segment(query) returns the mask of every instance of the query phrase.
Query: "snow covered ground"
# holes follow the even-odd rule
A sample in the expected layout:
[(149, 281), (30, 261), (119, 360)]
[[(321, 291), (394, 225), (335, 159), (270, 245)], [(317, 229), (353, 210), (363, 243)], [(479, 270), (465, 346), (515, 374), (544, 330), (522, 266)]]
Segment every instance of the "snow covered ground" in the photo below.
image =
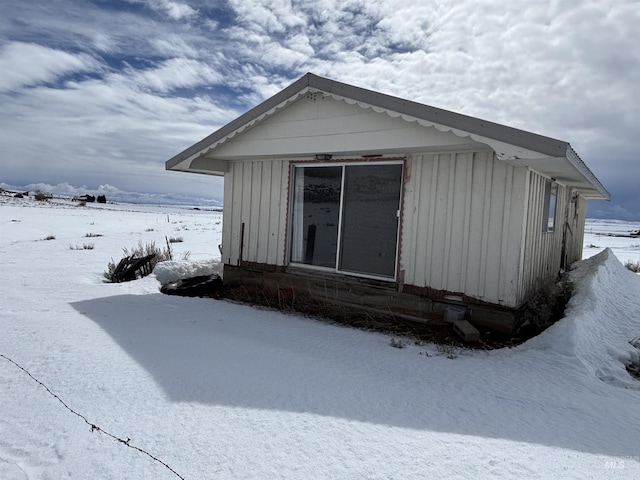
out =
[[(165, 236), (183, 237), (183, 242), (173, 244), (177, 256), (188, 250), (196, 268), (216, 264), (221, 228), (221, 212), (157, 206), (98, 204), (78, 207), (66, 202), (39, 203), (0, 197), (0, 356), (0, 479), (263, 479), (590, 478), (640, 478), (640, 382), (629, 377), (624, 365), (639, 358), (629, 341), (640, 333), (640, 277), (623, 268), (620, 261), (640, 259), (640, 240), (594, 235), (614, 227), (622, 231), (639, 227), (612, 221), (588, 221), (584, 261), (572, 272), (577, 288), (564, 319), (539, 336), (516, 348), (487, 352), (466, 350), (446, 351), (433, 345), (410, 345), (402, 349), (390, 347), (390, 336), (322, 323), (316, 320), (222, 301), (161, 295), (155, 275), (123, 284), (104, 284), (102, 276), (108, 261), (142, 240), (164, 245)], [(89, 423), (74, 414), (7, 358), (19, 364)], [(148, 452), (175, 470), (169, 469), (128, 444)]]
[(622, 236), (618, 237), (614, 235), (627, 235), (632, 231), (640, 230), (640, 222), (634, 223), (630, 223), (618, 220), (587, 219), (584, 242), (583, 258), (587, 258), (596, 254), (606, 248), (610, 248), (615, 255), (623, 264), (627, 261), (636, 262), (640, 262), (640, 237), (632, 238)]

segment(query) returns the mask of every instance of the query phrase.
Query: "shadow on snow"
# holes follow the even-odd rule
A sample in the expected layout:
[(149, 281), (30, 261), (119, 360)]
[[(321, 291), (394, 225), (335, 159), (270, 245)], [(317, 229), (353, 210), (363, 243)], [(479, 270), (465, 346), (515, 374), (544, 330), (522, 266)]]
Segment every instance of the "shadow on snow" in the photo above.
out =
[[(172, 402), (188, 402), (307, 413), (398, 427), (513, 440), (606, 455), (636, 455), (638, 450), (622, 441), (614, 442), (598, 434), (603, 431), (618, 431), (618, 439), (635, 438), (634, 426), (620, 415), (602, 415), (602, 409), (611, 409), (611, 397), (595, 394), (563, 377), (563, 366), (530, 368), (531, 362), (544, 362), (544, 352), (509, 350), (488, 354), (476, 353), (452, 359), (419, 355), (419, 346), (403, 350), (389, 347), (389, 336), (322, 323), (316, 320), (216, 300), (149, 294), (110, 297), (72, 303), (75, 309), (95, 322), (115, 340), (127, 354), (150, 373)], [(584, 394), (589, 395), (589, 402), (580, 402)]]

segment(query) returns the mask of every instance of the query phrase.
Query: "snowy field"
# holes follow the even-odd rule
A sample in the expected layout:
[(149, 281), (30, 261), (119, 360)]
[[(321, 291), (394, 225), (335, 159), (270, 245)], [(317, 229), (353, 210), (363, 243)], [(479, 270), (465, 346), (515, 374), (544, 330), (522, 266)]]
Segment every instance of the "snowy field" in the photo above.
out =
[(564, 319), (539, 336), (516, 348), (492, 351), (444, 350), (433, 345), (410, 345), (402, 349), (390, 347), (390, 336), (322, 323), (316, 320), (217, 300), (162, 296), (156, 276), (117, 285), (102, 282), (107, 263), (141, 241), (164, 245), (165, 237), (182, 237), (184, 242), (173, 244), (177, 256), (189, 250), (191, 265), (216, 264), (221, 232), (221, 212), (174, 207), (98, 204), (81, 207), (60, 200), (44, 203), (0, 197), (0, 479), (311, 479), (550, 478), (640, 479), (640, 383), (629, 376), (624, 364), (638, 360), (638, 351), (628, 342), (640, 334), (640, 277), (623, 268), (620, 262), (640, 260), (640, 239), (604, 236), (596, 233), (623, 233), (640, 227), (613, 221), (588, 221), (585, 238), (585, 259), (571, 272), (577, 287)]
[(615, 255), (623, 264), (628, 261), (634, 262), (640, 262), (640, 237), (633, 238), (625, 237), (632, 231), (640, 230), (640, 222), (634, 223), (630, 223), (616, 220), (588, 219), (585, 228), (585, 233), (583, 254), (583, 258), (588, 258), (600, 252), (606, 248), (610, 248)]

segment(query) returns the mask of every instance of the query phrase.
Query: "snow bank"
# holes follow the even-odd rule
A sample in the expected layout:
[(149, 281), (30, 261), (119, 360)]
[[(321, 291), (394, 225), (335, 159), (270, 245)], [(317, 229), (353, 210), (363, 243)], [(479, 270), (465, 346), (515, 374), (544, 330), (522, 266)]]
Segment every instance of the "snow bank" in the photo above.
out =
[(222, 276), (222, 265), (220, 261), (213, 259), (201, 261), (165, 261), (157, 264), (153, 271), (158, 281), (163, 285), (171, 283), (181, 279), (204, 275), (208, 275), (217, 274)]
[(632, 362), (637, 362), (639, 351), (628, 342), (640, 334), (640, 312), (637, 308), (637, 300), (640, 293), (640, 277), (631, 272), (624, 267), (609, 248), (594, 256), (578, 263), (570, 273), (575, 286), (574, 295), (568, 304), (564, 319), (560, 321), (535, 338), (526, 343), (528, 347), (548, 349), (567, 357), (575, 358), (583, 365), (585, 370), (605, 382), (617, 386), (634, 389), (640, 389), (640, 384), (627, 373), (625, 366)]

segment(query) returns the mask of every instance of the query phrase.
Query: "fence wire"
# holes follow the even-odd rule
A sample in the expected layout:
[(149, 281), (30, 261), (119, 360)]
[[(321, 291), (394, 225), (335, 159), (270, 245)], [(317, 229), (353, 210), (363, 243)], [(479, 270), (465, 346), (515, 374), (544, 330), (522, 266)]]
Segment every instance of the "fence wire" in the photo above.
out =
[(91, 432), (97, 431), (98, 432), (108, 436), (120, 443), (141, 453), (148, 456), (153, 460), (161, 464), (182, 480), (186, 479), (177, 472), (165, 462), (161, 460), (154, 455), (143, 449), (130, 443), (130, 438), (124, 439), (113, 434), (103, 429), (97, 425), (91, 422), (83, 415), (79, 413), (70, 407), (56, 394), (46, 385), (38, 379), (33, 376), (29, 371), (12, 359), (0, 353), (0, 356), (24, 372), (34, 381), (39, 385), (46, 390), (46, 392), (54, 398), (70, 412), (80, 418), (91, 428)]

